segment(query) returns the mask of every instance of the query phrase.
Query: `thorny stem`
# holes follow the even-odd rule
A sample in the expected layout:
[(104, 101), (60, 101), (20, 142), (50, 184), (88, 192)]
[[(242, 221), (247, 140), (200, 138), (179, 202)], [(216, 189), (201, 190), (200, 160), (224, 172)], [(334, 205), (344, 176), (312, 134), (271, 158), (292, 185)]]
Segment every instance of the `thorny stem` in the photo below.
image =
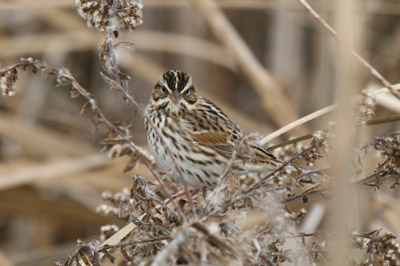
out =
[[(369, 71), (384, 87), (388, 88), (395, 97), (400, 100), (400, 92), (396, 91), (393, 85), (376, 70), (372, 65), (356, 52), (349, 47), (351, 53), (358, 61), (362, 66), (369, 70)], [(341, 36), (316, 12), (308, 3), (306, 0), (298, 0), (300, 3), (323, 28), (328, 31), (329, 34), (333, 36), (336, 40), (341, 41), (343, 40)]]
[[(108, 39), (109, 54), (111, 59), (111, 66), (114, 73), (114, 77), (116, 80), (118, 86), (117, 89), (121, 91), (124, 97), (132, 104), (147, 121), (154, 130), (161, 143), (170, 157), (179, 176), (183, 185), (186, 194), (194, 216), (196, 218), (196, 214), (193, 201), (182, 172), (178, 165), (175, 157), (170, 149), (167, 145), (163, 137), (160, 133), (158, 129), (151, 120), (148, 116), (144, 110), (125, 89), (122, 84), (120, 79), (119, 70), (116, 61), (116, 56), (114, 51), (114, 47), (112, 33), (112, 23), (114, 15), (114, 11), (116, 6), (117, 1), (114, 0), (112, 7), (110, 10), (110, 16), (107, 39)], [(171, 201), (173, 201), (172, 197), (168, 196)]]

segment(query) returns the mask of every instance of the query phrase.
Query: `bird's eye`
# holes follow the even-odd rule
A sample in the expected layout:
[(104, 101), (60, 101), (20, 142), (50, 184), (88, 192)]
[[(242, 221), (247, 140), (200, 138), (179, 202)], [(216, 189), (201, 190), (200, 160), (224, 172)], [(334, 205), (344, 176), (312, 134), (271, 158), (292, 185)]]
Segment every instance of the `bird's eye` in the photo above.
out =
[(191, 94), (192, 90), (190, 89), (189, 88), (186, 92), (186, 95), (189, 96)]
[(160, 92), (164, 94), (165, 92), (166, 94), (166, 88), (165, 87), (161, 87), (160, 90)]

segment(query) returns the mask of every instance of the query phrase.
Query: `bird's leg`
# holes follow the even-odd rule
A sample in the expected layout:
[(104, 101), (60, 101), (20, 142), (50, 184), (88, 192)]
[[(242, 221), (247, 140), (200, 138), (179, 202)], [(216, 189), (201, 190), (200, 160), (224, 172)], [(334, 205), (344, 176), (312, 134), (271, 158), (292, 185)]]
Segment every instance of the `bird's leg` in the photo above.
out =
[[(183, 190), (181, 191), (180, 191), (170, 196), (170, 198), (174, 199), (178, 197), (183, 197), (187, 196), (185, 191)], [(189, 189), (189, 193), (191, 196), (195, 195), (200, 192), (200, 189)]]

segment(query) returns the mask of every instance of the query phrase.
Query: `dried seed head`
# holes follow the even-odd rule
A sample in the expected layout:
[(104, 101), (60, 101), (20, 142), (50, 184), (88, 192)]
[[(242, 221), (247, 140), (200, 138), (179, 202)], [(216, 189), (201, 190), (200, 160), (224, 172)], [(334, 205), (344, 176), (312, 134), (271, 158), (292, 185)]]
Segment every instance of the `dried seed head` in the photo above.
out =
[(319, 131), (314, 132), (313, 137), (308, 147), (302, 147), (303, 150), (312, 147), (310, 151), (303, 156), (303, 157), (309, 166), (313, 166), (315, 162), (319, 159), (323, 158), (331, 149), (331, 140), (332, 136), (331, 131), (327, 130), (328, 131), (323, 131), (319, 130)]
[(400, 173), (400, 135), (396, 134), (393, 134), (383, 138), (376, 138), (374, 144), (373, 142), (374, 147), (379, 154), (385, 159), (385, 162), (380, 165), (380, 168), (386, 169), (393, 174)]
[(356, 112), (355, 123), (364, 127), (367, 125), (367, 121), (374, 117), (375, 116), (376, 96), (371, 93), (365, 90), (363, 90), (361, 94), (356, 99), (356, 108), (357, 108)]
[(121, 0), (114, 2), (116, 0), (76, 0), (75, 2), (77, 6), (78, 12), (82, 18), (86, 19), (88, 26), (93, 27), (100, 31), (106, 31), (110, 25), (112, 31), (117, 31), (118, 29), (133, 30), (135, 29), (143, 23), (143, 5), (141, 0)]
[(2, 74), (0, 80), (0, 87), (2, 96), (9, 97), (11, 97), (15, 95), (16, 93), (16, 88), (15, 83), (17, 79), (17, 73), (16, 69), (12, 69)]

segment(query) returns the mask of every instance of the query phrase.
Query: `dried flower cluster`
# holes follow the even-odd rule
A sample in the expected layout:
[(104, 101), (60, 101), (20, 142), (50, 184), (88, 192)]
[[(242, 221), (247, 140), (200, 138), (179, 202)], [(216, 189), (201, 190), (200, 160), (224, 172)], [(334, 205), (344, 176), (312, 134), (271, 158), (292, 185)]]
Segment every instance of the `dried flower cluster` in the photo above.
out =
[(75, 2), (77, 6), (78, 12), (87, 22), (87, 26), (95, 28), (100, 31), (106, 31), (111, 25), (112, 31), (116, 31), (120, 29), (130, 30), (134, 30), (143, 23), (143, 5), (141, 0), (76, 0)]
[(109, 238), (117, 232), (119, 231), (119, 227), (115, 225), (105, 225), (100, 228), (100, 235), (99, 239), (100, 241), (104, 241)]
[[(324, 157), (331, 149), (330, 140), (331, 142), (332, 134), (332, 130), (320, 130), (315, 132), (314, 131), (309, 147), (310, 151), (303, 155), (303, 157), (309, 166), (313, 166), (316, 161)], [(308, 148), (302, 148), (303, 150)]]
[[(120, 244), (116, 246), (102, 247), (97, 241), (87, 244), (92, 247), (81, 252), (74, 260), (67, 260), (64, 265), (74, 265), (73, 262), (83, 257), (94, 264), (100, 264), (106, 260), (113, 260), (119, 250), (127, 262), (138, 264), (146, 261), (155, 265), (183, 264), (232, 265), (246, 264), (251, 265), (275, 265), (287, 261), (300, 263), (306, 261), (319, 261), (322, 257), (314, 255), (324, 252), (323, 248), (316, 252), (316, 242), (309, 246), (299, 241), (299, 249), (296, 254), (284, 248), (287, 239), (308, 237), (308, 235), (293, 235), (294, 226), (300, 222), (306, 213), (304, 209), (294, 212), (276, 205), (276, 198), (284, 195), (278, 190), (267, 190), (263, 188), (264, 193), (254, 193), (233, 203), (229, 194), (223, 192), (227, 185), (217, 193), (213, 192), (205, 199), (197, 195), (194, 198), (199, 219), (192, 221), (183, 219), (158, 196), (163, 197), (159, 185), (150, 184), (143, 178), (137, 176), (133, 177), (133, 185), (130, 192), (126, 189), (117, 194), (104, 193), (103, 198), (109, 203), (99, 209), (103, 212), (116, 215), (135, 225), (127, 238)], [(186, 201), (182, 198), (179, 204), (187, 218), (192, 217), (191, 209), (186, 207)], [(210, 201), (216, 196), (222, 197), (217, 205), (210, 206)], [(229, 191), (241, 196), (240, 189), (231, 187)], [(115, 230), (114, 225), (101, 230), (107, 232)], [(243, 188), (246, 184), (242, 179), (237, 185)], [(95, 249), (99, 255), (92, 255)], [(308, 254), (314, 254), (311, 258)]]
[(355, 117), (355, 122), (357, 125), (361, 125), (365, 127), (367, 125), (367, 121), (374, 117), (375, 117), (376, 96), (371, 93), (371, 92), (364, 90), (363, 90), (361, 94), (362, 95), (357, 96), (356, 101), (356, 107), (357, 109), (355, 113), (357, 114), (356, 119)]
[(361, 249), (365, 252), (364, 257), (362, 261), (359, 265), (382, 265), (386, 266), (393, 265), (400, 265), (400, 254), (399, 243), (395, 243), (396, 236), (390, 233), (381, 233), (381, 230), (375, 230), (365, 234), (353, 233), (356, 242)]
[(382, 138), (377, 138), (373, 141), (373, 145), (376, 151), (378, 151), (380, 155), (385, 159), (384, 163), (380, 164), (377, 168), (384, 168), (388, 170), (393, 170), (400, 174), (400, 133), (394, 133), (396, 134), (391, 134), (386, 137)]
[(15, 95), (16, 93), (16, 88), (15, 83), (17, 79), (17, 71), (14, 69), (7, 71), (1, 75), (0, 80), (0, 84), (1, 92), (2, 96), (11, 97)]
[(383, 162), (381, 162), (377, 165), (377, 169), (370, 175), (361, 181), (365, 184), (378, 187), (386, 181), (391, 179), (395, 181), (391, 184), (391, 188), (394, 188), (400, 185), (400, 133), (394, 133), (384, 137), (376, 137), (359, 150), (363, 152), (364, 157), (372, 148), (377, 151), (379, 156), (383, 158)]

